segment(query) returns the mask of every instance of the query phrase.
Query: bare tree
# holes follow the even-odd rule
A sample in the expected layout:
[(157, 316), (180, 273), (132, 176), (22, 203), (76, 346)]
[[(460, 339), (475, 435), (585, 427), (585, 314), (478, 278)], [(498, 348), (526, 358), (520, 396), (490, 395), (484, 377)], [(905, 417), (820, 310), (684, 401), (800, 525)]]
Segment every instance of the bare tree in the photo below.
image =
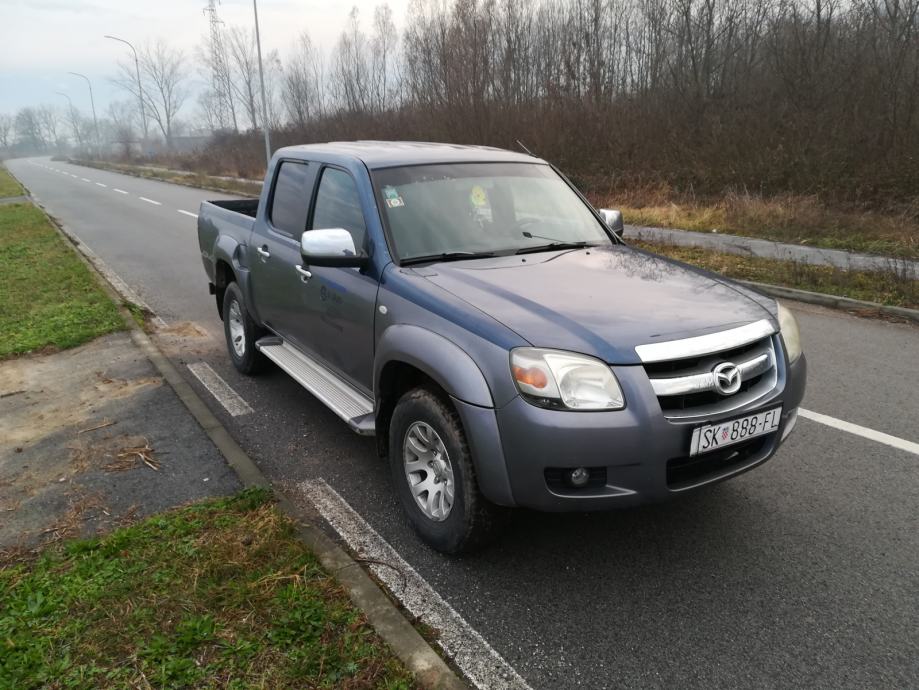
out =
[(47, 142), (42, 125), (41, 116), (37, 108), (26, 107), (19, 110), (15, 117), (14, 127), (19, 141), (31, 150), (39, 152), (44, 151), (47, 147)]
[(341, 34), (335, 49), (333, 61), (334, 94), (340, 107), (349, 112), (367, 112), (371, 103), (370, 92), (370, 70), (367, 38), (360, 28), (358, 7), (354, 6), (350, 12), (347, 27)]
[(0, 147), (7, 149), (9, 148), (12, 142), (13, 124), (13, 118), (7, 114), (0, 114)]
[(313, 118), (321, 117), (325, 113), (324, 68), (321, 53), (315, 48), (307, 32), (303, 32), (298, 38), (291, 51), (291, 55), (283, 72), (283, 85), (284, 103), (289, 120), (301, 129)]
[(398, 36), (390, 7), (385, 3), (375, 8), (373, 23), (373, 36), (371, 40), (370, 93), (371, 108), (378, 113), (384, 112), (389, 107), (395, 66), (395, 51), (398, 40)]
[(254, 32), (246, 28), (238, 27), (232, 27), (228, 32), (227, 43), (232, 72), (231, 82), (234, 95), (239, 99), (245, 109), (252, 129), (257, 129), (259, 121), (258, 78), (258, 66)]
[[(185, 54), (180, 50), (171, 48), (160, 39), (143, 47), (139, 54), (144, 103), (147, 114), (157, 125), (166, 143), (167, 147), (171, 147), (177, 115), (189, 94), (186, 84)], [(137, 98), (137, 84), (132, 67), (126, 63), (119, 63), (119, 74), (115, 80), (117, 84)]]

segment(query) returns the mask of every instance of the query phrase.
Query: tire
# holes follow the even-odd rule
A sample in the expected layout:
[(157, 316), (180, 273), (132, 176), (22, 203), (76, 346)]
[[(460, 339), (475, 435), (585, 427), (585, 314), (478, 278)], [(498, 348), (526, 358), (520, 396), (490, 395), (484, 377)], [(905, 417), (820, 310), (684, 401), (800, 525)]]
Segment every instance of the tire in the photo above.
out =
[(267, 364), (267, 359), (255, 348), (255, 342), (266, 333), (253, 321), (246, 308), (241, 291), (236, 282), (232, 282), (226, 288), (223, 301), (223, 322), (228, 353), (236, 369), (246, 375), (254, 375), (263, 370)]
[[(506, 510), (489, 503), (479, 490), (470, 452), (458, 414), (443, 398), (427, 388), (415, 388), (404, 395), (397, 404), (391, 419), (389, 443), (389, 459), (394, 487), (410, 523), (423, 541), (436, 550), (453, 555), (472, 552), (488, 544), (495, 537)], [(426, 511), (419, 504), (412, 487), (428, 487), (419, 498), (430, 507)], [(452, 503), (447, 511), (445, 505), (451, 486), (453, 491)], [(428, 451), (423, 455), (416, 452), (427, 442)], [(437, 466), (430, 464), (440, 460)], [(435, 494), (441, 492), (440, 500)]]

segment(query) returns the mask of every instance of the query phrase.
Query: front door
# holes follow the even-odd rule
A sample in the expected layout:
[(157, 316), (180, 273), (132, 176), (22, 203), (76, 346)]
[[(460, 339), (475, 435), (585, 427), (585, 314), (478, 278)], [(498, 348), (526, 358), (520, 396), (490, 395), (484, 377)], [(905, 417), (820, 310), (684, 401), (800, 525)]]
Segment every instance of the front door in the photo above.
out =
[[(308, 347), (333, 369), (369, 394), (372, 390), (373, 344), (375, 308), (379, 283), (356, 268), (345, 268), (305, 266), (313, 276), (302, 285), (310, 317), (303, 323), (304, 331), (301, 337), (310, 339)], [(366, 251), (366, 225), (361, 208), (360, 199), (354, 180), (349, 173), (336, 167), (326, 166), (322, 170), (309, 227), (313, 229), (343, 228), (351, 233), (357, 252)]]

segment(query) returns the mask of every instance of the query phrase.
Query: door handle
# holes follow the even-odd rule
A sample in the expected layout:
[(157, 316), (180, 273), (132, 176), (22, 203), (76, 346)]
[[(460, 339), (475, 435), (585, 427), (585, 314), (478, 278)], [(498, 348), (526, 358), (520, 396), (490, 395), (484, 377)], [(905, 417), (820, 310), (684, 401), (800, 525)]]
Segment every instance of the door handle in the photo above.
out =
[(301, 281), (305, 283), (312, 277), (312, 273), (301, 265), (295, 265), (295, 270), (299, 273), (301, 277)]
[(259, 247), (257, 248), (257, 252), (264, 258), (269, 258), (271, 254), (270, 253), (264, 246), (263, 247)]

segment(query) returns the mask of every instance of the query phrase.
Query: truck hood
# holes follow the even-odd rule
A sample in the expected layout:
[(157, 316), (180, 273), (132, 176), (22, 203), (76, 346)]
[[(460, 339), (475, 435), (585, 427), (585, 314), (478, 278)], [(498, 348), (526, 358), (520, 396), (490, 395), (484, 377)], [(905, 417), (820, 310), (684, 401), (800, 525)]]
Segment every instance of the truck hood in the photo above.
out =
[(436, 264), (416, 271), (427, 280), (484, 312), (535, 346), (568, 350), (592, 355), (612, 364), (640, 364), (635, 349), (637, 345), (708, 334), (764, 319), (776, 321), (765, 305), (770, 301), (754, 299), (753, 293), (711, 274), (659, 256), (624, 246), (613, 246)]

